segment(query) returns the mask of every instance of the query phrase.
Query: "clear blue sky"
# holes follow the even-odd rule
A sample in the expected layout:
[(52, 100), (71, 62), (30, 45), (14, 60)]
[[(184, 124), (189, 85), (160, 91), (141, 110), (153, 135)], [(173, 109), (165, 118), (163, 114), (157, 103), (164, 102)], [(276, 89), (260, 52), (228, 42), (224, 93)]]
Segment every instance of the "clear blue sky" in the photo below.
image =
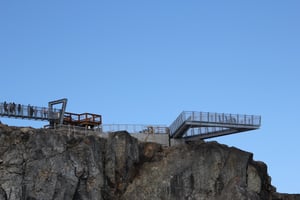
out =
[[(40, 1), (36, 0), (20, 1), (0, 1), (0, 69), (1, 101), (42, 106), (47, 106), (48, 101), (68, 97), (67, 111), (78, 113), (87, 112), (102, 114), (104, 123), (159, 124), (169, 125), (182, 110), (251, 114), (258, 114), (262, 116), (262, 128), (256, 131), (217, 138), (218, 142), (237, 147), (254, 153), (254, 159), (264, 161), (272, 178), (272, 182), (280, 192), (299, 193), (300, 167), (299, 145), (300, 137), (299, 127), (300, 79), (300, 1), (296, 0), (236, 1), (203, 1), (199, 0), (183, 1), (174, 0), (158, 1), (94, 1), (62, 0)], [(2, 122), (12, 125), (40, 127), (44, 125), (34, 121), (19, 121), (1, 118)]]

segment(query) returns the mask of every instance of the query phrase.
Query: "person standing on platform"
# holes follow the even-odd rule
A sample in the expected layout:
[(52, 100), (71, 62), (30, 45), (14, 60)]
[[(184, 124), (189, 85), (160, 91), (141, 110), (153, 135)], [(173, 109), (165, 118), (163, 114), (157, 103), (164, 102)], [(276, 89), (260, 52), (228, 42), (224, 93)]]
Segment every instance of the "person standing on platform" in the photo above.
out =
[(8, 111), (8, 106), (5, 100), (4, 103), (4, 112), (7, 113)]
[(18, 112), (18, 115), (21, 115), (21, 104), (18, 104), (17, 108)]

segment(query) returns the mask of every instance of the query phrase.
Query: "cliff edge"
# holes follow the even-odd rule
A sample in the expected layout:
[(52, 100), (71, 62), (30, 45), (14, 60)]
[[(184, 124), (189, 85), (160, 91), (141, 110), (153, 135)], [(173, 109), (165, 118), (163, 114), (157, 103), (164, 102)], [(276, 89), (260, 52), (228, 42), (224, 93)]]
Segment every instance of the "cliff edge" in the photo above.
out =
[(230, 200), (234, 199), (265, 200), (300, 200), (300, 195), (279, 194), (271, 184), (271, 179), (267, 172), (267, 166), (261, 162), (254, 161), (251, 153), (214, 142), (200, 142), (165, 148), (158, 144), (152, 143), (142, 143), (125, 132), (117, 132), (110, 134), (108, 138), (101, 138), (96, 135), (82, 135), (65, 130), (38, 129), (10, 127), (5, 125), (0, 125), (0, 200), (46, 200), (50, 199), (73, 200), (101, 200), (116, 199), (125, 200), (156, 199), (169, 200), (173, 199), (204, 200)]

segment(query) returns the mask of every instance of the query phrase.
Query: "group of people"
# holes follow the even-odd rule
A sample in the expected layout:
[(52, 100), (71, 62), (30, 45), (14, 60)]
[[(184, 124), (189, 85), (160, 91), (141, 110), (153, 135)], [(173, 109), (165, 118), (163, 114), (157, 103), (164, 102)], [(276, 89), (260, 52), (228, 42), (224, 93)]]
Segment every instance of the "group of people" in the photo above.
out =
[(21, 104), (16, 104), (13, 102), (7, 103), (5, 100), (3, 104), (3, 109), (5, 113), (10, 114), (19, 114), (19, 115), (21, 114), (22, 106)]
[(48, 114), (48, 110), (46, 108), (38, 109), (38, 107), (31, 106), (30, 104), (27, 106), (19, 104), (17, 104), (14, 102), (7, 103), (5, 100), (3, 103), (0, 103), (0, 112), (3, 113), (10, 115), (16, 115), (32, 117), (38, 117), (47, 118)]

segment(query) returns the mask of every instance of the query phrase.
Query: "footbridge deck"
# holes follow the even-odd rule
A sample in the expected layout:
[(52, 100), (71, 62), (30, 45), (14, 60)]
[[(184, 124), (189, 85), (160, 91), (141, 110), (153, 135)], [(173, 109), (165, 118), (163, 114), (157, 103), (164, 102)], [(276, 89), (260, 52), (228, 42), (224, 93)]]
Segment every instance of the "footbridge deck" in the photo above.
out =
[(206, 139), (230, 134), (247, 131), (254, 130), (259, 128), (261, 124), (261, 117), (256, 115), (227, 114), (223, 113), (200, 112), (190, 111), (183, 111), (177, 118), (169, 127), (170, 131), (170, 138), (178, 139), (179, 138), (183, 138), (187, 140)]

